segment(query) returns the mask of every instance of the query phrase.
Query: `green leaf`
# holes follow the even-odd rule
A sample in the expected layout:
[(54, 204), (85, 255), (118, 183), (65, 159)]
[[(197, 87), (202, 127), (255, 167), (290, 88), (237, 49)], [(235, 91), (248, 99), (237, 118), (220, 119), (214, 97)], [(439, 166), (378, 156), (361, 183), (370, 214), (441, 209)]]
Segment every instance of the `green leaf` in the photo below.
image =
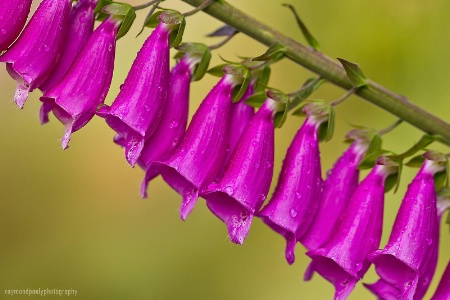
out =
[(253, 61), (266, 61), (275, 62), (283, 58), (285, 54), (287, 49), (285, 46), (278, 42), (274, 42), (268, 49), (265, 53), (260, 56), (253, 58)]
[(104, 6), (106, 6), (112, 3), (112, 1), (108, 0), (99, 0), (95, 8), (94, 13), (97, 14), (101, 13), (102, 10)]
[(267, 98), (266, 94), (264, 91), (260, 91), (255, 93), (246, 99), (245, 103), (250, 106), (257, 108), (261, 107)]
[(293, 13), (296, 19), (298, 25), (301, 30), (303, 35), (308, 43), (314, 50), (319, 51), (319, 45), (318, 41), (314, 38), (305, 25), (300, 18), (297, 12), (294, 7), (290, 4), (281, 4), (284, 6), (289, 8)]
[(220, 64), (222, 65), (218, 65), (209, 69), (207, 72), (208, 73), (214, 76), (221, 77), (222, 77), (224, 73), (223, 68), (228, 64)]
[(358, 64), (353, 63), (340, 58), (338, 58), (338, 59), (344, 68), (348, 78), (352, 85), (357, 88), (365, 86), (368, 84), (368, 80), (363, 73)]
[(382, 140), (380, 136), (379, 135), (375, 133), (372, 137), (370, 141), (368, 149), (365, 154), (358, 167), (359, 170), (372, 168), (375, 164), (378, 157), (383, 153), (385, 153), (385, 151), (381, 149), (382, 144)]

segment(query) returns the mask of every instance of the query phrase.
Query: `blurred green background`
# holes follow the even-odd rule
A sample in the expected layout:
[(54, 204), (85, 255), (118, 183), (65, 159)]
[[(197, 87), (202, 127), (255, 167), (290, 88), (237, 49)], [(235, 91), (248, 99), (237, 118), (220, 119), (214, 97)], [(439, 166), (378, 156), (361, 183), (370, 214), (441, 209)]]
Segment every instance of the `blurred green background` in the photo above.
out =
[[(331, 284), (316, 275), (311, 282), (302, 282), (303, 273), (310, 260), (304, 255), (305, 249), (298, 244), (296, 264), (288, 266), (284, 258), (284, 239), (255, 219), (244, 246), (233, 245), (228, 239), (225, 225), (211, 214), (201, 199), (185, 223), (180, 220), (178, 212), (180, 197), (158, 178), (150, 184), (148, 200), (140, 200), (139, 188), (144, 172), (138, 168), (132, 169), (125, 161), (123, 151), (112, 143), (113, 131), (99, 118), (95, 118), (84, 128), (74, 134), (68, 150), (61, 150), (60, 141), (65, 128), (52, 116), (49, 124), (40, 127), (38, 116), (40, 91), (34, 91), (21, 112), (13, 102), (15, 84), (3, 68), (0, 72), (0, 245), (0, 299), (4, 289), (48, 288), (76, 289), (80, 299), (332, 299), (334, 290)], [(389, 0), (376, 1), (360, 0), (289, 0), (297, 9), (326, 54), (333, 58), (340, 57), (359, 63), (367, 76), (397, 93), (406, 95), (415, 103), (449, 122), (450, 36), (450, 2), (446, 0), (419, 1)], [(344, 150), (343, 137), (353, 124), (383, 128), (394, 122), (396, 118), (359, 98), (353, 97), (337, 108), (336, 132), (332, 141), (321, 145), (322, 163), (324, 173)], [(304, 41), (289, 10), (280, 4), (287, 1), (229, 0), (232, 4), (293, 38)], [(146, 12), (141, 11), (130, 33), (118, 41), (114, 79), (106, 103), (114, 99), (138, 50), (151, 30), (135, 38)], [(286, 92), (296, 90), (311, 73), (286, 59), (274, 65), (270, 85)], [(229, 60), (237, 60), (237, 56), (259, 56), (266, 48), (241, 34), (214, 53), (213, 64), (221, 63), (218, 54)], [(212, 44), (219, 41), (214, 38), (203, 38), (206, 34), (221, 26), (220, 22), (202, 13), (188, 18), (184, 41)], [(407, 185), (417, 170), (406, 168), (398, 193), (386, 195), (384, 230), (381, 246), (385, 245), (394, 219)], [(422, 133), (408, 124), (404, 124), (384, 138), (384, 147), (401, 153), (419, 139)], [(276, 161), (274, 179), (277, 178), (286, 149), (302, 122), (303, 118), (289, 117), (284, 127), (276, 131)], [(442, 224), (439, 264), (426, 299), (433, 293), (449, 257), (450, 237), (447, 227)], [(202, 81), (193, 83), (191, 91), (191, 114), (218, 79), (208, 75)], [(313, 97), (330, 100), (338, 98), (344, 91), (326, 83)], [(359, 284), (349, 299), (376, 299)], [(192, 8), (180, 1), (168, 0), (162, 5), (185, 12)], [(372, 267), (363, 281), (372, 282), (377, 278)], [(448, 152), (448, 148), (434, 143), (430, 148)], [(142, 4), (144, 0), (129, 3)]]

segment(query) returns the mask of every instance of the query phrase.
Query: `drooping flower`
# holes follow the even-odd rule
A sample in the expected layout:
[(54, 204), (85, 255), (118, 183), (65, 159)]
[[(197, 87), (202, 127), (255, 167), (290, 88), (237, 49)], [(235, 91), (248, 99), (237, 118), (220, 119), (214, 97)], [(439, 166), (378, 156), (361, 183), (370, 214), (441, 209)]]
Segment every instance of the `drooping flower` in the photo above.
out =
[(254, 213), (260, 209), (263, 204), (269, 190), (273, 174), (274, 154), (274, 117), (276, 106), (274, 100), (268, 98), (251, 120), (243, 132), (227, 166), (223, 176), (218, 183), (212, 183), (201, 195), (206, 201), (208, 208), (227, 225), (229, 237), (233, 243), (242, 244), (248, 234)]
[(382, 230), (385, 180), (388, 176), (396, 172), (397, 168), (395, 164), (384, 158), (380, 158), (375, 166), (366, 178), (362, 181), (353, 194), (344, 213), (343, 218), (339, 226), (324, 246), (318, 249), (305, 253), (312, 258), (312, 262), (310, 266), (310, 272), (316, 271), (323, 277), (335, 286), (335, 299), (346, 299), (353, 289), (357, 281), (361, 279), (367, 271), (371, 263), (366, 259), (366, 255), (378, 248), (380, 242)]
[(359, 178), (359, 173), (358, 166), (369, 145), (369, 141), (362, 131), (359, 138), (358, 135), (349, 148), (339, 159), (328, 173), (324, 185), (320, 204), (313, 222), (307, 232), (300, 238), (300, 242), (309, 250), (317, 249), (324, 245), (333, 233), (342, 216), (352, 195), (358, 186)]
[(0, 52), (6, 50), (14, 41), (18, 37), (26, 22), (28, 14), (29, 14), (32, 0), (23, 0), (19, 2), (19, 4), (17, 0), (3, 0), (0, 6)]
[(110, 86), (112, 78), (114, 65), (115, 49), (117, 32), (120, 22), (111, 17), (109, 17), (95, 30), (64, 77), (58, 84), (43, 95), (40, 99), (43, 103), (41, 110), (41, 120), (47, 120), (49, 111), (53, 111), (54, 115), (65, 125), (66, 130), (62, 140), (62, 148), (67, 149), (72, 133), (80, 129), (90, 121), (95, 114), (97, 107), (104, 101)]
[(184, 220), (196, 204), (199, 192), (214, 180), (221, 167), (223, 158), (225, 156), (226, 148), (229, 132), (232, 92), (235, 82), (233, 76), (226, 73), (219, 82), (209, 93), (203, 101), (194, 115), (186, 132), (180, 144), (171, 156), (159, 166), (161, 174), (166, 182), (183, 197), (180, 212), (180, 217)]
[[(374, 263), (376, 271), (380, 278), (400, 291), (402, 299), (421, 299), (429, 285), (437, 263), (437, 245), (439, 237), (439, 229), (436, 205), (436, 192), (433, 178), (434, 174), (443, 170), (441, 163), (431, 160), (426, 160), (419, 172), (409, 186), (401, 205), (396, 218), (388, 243), (383, 250), (378, 250), (368, 256), (368, 260)], [(416, 290), (419, 294), (415, 296)]]
[(440, 281), (435, 293), (431, 299), (429, 300), (446, 300), (450, 299), (450, 261), (449, 261)]
[(311, 223), (319, 201), (322, 185), (320, 158), (318, 143), (318, 131), (320, 124), (327, 120), (325, 116), (309, 116), (295, 136), (293, 141), (287, 151), (275, 191), (269, 203), (258, 214), (268, 226), (278, 233), (285, 237), (287, 243), (285, 257), (290, 265), (295, 261), (295, 255), (294, 251), (298, 237), (302, 236), (306, 231)]
[(94, 10), (98, 0), (79, 0), (72, 8), (70, 15), (70, 23), (64, 45), (62, 49), (59, 61), (52, 73), (49, 77), (39, 88), (44, 94), (59, 82), (75, 60), (78, 54), (89, 38), (92, 33), (94, 24)]
[(61, 54), (61, 50), (67, 34), (69, 23), (69, 16), (71, 4), (71, 0), (43, 0), (18, 39), (10, 48), (7, 52), (0, 57), (0, 62), (6, 62), (6, 68), (11, 77), (16, 80), (17, 86), (14, 99), (19, 108), (23, 108), (29, 92), (43, 84), (55, 67)]
[(158, 164), (153, 163), (159, 161), (163, 161), (171, 155), (179, 144), (185, 132), (188, 118), (190, 83), (193, 69), (196, 61), (192, 61), (188, 54), (185, 54), (172, 70), (170, 77), (169, 88), (165, 112), (158, 126), (153, 134), (145, 143), (144, 147), (138, 160), (139, 165), (146, 171), (144, 179), (141, 186), (141, 194), (143, 198), (147, 197), (147, 188), (149, 181), (158, 176), (160, 172), (158, 168)]
[(117, 132), (121, 141), (125, 148), (125, 155), (127, 160), (131, 166), (135, 165), (144, 146), (145, 141), (150, 137), (155, 130), (162, 117), (167, 99), (169, 79), (170, 78), (169, 51), (169, 35), (171, 31), (171, 26), (161, 22), (145, 42), (138, 54), (116, 99), (110, 107), (105, 105), (99, 110), (98, 115), (104, 117), (109, 126)]

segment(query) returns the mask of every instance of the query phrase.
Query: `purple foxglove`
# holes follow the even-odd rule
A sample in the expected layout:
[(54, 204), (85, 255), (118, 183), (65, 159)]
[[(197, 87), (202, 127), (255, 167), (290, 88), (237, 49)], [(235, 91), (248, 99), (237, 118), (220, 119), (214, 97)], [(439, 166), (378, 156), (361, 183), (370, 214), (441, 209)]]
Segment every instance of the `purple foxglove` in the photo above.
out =
[(94, 11), (97, 1), (98, 0), (79, 0), (72, 9), (70, 13), (70, 23), (66, 38), (58, 64), (50, 76), (39, 88), (44, 94), (59, 82), (72, 64), (92, 33), (94, 24)]
[(194, 115), (186, 132), (180, 144), (171, 156), (160, 165), (161, 174), (166, 182), (183, 197), (180, 212), (180, 216), (184, 221), (190, 212), (191, 212), (197, 201), (199, 192), (215, 179), (222, 165), (222, 160), (225, 155), (229, 132), (232, 92), (235, 83), (232, 75), (228, 75), (223, 76), (219, 82), (209, 93), (203, 101)]
[(378, 281), (372, 284), (367, 284), (363, 283), (364, 286), (371, 292), (378, 297), (379, 300), (397, 300), (401, 298), (401, 291), (382, 279), (379, 279)]
[(218, 175), (217, 181), (219, 181), (222, 176), (234, 150), (242, 134), (255, 113), (254, 108), (246, 104), (244, 101), (254, 93), (254, 83), (251, 82), (247, 88), (247, 89), (239, 102), (232, 104), (231, 113), (232, 119), (231, 117), (230, 131), (226, 156), (223, 163), (222, 168)]
[(32, 0), (23, 0), (18, 2), (17, 0), (3, 0), (0, 6), (0, 52), (6, 50), (14, 41), (18, 37), (26, 22), (28, 14), (29, 14)]
[(66, 130), (62, 140), (62, 148), (67, 149), (72, 133), (80, 129), (91, 120), (95, 113), (98, 106), (104, 101), (110, 86), (113, 74), (115, 51), (115, 44), (119, 22), (110, 17), (104, 21), (93, 33), (62, 80), (54, 87), (43, 95), (40, 99), (43, 103), (41, 110), (41, 120), (47, 120), (49, 111), (53, 111), (54, 115), (65, 125)]
[(254, 213), (261, 208), (269, 190), (273, 174), (274, 154), (274, 117), (276, 106), (274, 100), (268, 98), (265, 103), (258, 111), (250, 121), (238, 142), (223, 176), (219, 182), (210, 184), (206, 191), (201, 194), (210, 210), (227, 225), (229, 236), (232, 242), (239, 244), (243, 244), (244, 240), (248, 234)]
[(174, 151), (180, 142), (185, 132), (188, 118), (190, 84), (193, 68), (195, 64), (189, 56), (185, 55), (176, 65), (172, 70), (170, 77), (168, 96), (165, 111), (162, 119), (152, 136), (146, 142), (139, 158), (138, 163), (146, 172), (141, 188), (141, 194), (144, 199), (148, 196), (146, 192), (149, 181), (159, 175), (159, 170), (157, 166), (154, 162), (159, 161), (163, 161), (169, 157)]
[[(383, 250), (378, 250), (368, 256), (368, 260), (374, 263), (376, 271), (381, 279), (401, 291), (401, 299), (422, 299), (430, 282), (436, 266), (439, 235), (438, 217), (436, 207), (436, 195), (433, 177), (436, 172), (442, 171), (442, 167), (438, 163), (431, 160), (426, 160), (422, 167), (408, 188), (397, 215), (388, 243)], [(416, 288), (418, 293), (415, 297)]]
[(15, 101), (19, 108), (23, 108), (29, 92), (42, 85), (49, 76), (58, 62), (68, 29), (69, 23), (69, 16), (71, 4), (71, 0), (43, 0), (33, 16), (16, 42), (10, 48), (7, 52), (0, 57), (0, 62), (6, 62), (6, 68), (11, 77), (16, 80), (17, 84), (15, 95)]
[(300, 241), (304, 246), (310, 250), (317, 249), (324, 245), (329, 239), (340, 220), (349, 200), (356, 189), (359, 181), (359, 173), (358, 166), (363, 156), (368, 148), (368, 142), (362, 139), (353, 141), (350, 147), (340, 158), (328, 173), (324, 185), (320, 204), (313, 222), (306, 234), (301, 237)]
[(109, 126), (117, 132), (125, 148), (125, 155), (127, 160), (131, 166), (135, 165), (144, 146), (145, 141), (150, 137), (155, 130), (163, 114), (167, 97), (170, 74), (169, 57), (169, 35), (171, 31), (170, 26), (160, 21), (160, 23), (145, 42), (138, 54), (118, 95), (111, 107), (104, 106), (99, 110), (98, 115), (104, 117)]
[(307, 252), (307, 255), (313, 260), (309, 268), (309, 272), (316, 271), (323, 277), (335, 286), (335, 299), (346, 299), (353, 289), (357, 281), (359, 281), (368, 270), (370, 263), (366, 258), (366, 255), (378, 248), (381, 238), (383, 218), (384, 194), (385, 181), (388, 176), (396, 171), (396, 167), (392, 166), (388, 161), (384, 166), (380, 160), (365, 179), (360, 184), (352, 196), (349, 202), (340, 225), (325, 245), (321, 248)]
[(450, 299), (450, 261), (449, 261), (436, 290), (435, 294), (433, 296), (430, 300), (446, 300)]
[(285, 255), (289, 265), (295, 261), (295, 249), (297, 238), (303, 235), (311, 224), (313, 218), (319, 202), (322, 184), (319, 147), (318, 144), (318, 130), (321, 123), (327, 119), (322, 116), (310, 116), (306, 120), (296, 135), (288, 150), (283, 163), (277, 186), (271, 200), (258, 214), (268, 226), (278, 233), (285, 237), (287, 243)]

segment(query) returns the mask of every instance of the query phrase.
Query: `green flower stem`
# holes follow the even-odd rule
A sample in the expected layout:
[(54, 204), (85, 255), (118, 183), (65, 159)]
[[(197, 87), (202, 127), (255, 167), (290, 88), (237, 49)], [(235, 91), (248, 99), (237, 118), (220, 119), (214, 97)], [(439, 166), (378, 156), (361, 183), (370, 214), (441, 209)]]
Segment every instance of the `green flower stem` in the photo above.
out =
[[(227, 3), (223, 0), (216, 0), (203, 10), (213, 17), (233, 27), (252, 38), (268, 46), (277, 41), (287, 47), (286, 57), (312, 71), (318, 74), (325, 79), (334, 84), (347, 90), (353, 89), (349, 81), (343, 68), (338, 62), (323, 54), (301, 44), (273, 29)], [(417, 106), (404, 97), (388, 90), (375, 82), (369, 80), (368, 85), (357, 90), (355, 94), (393, 114), (405, 121), (427, 133), (441, 136), (440, 141), (450, 146), (450, 124), (447, 123)], [(181, 0), (193, 6), (198, 7), (203, 4), (206, 0)]]

